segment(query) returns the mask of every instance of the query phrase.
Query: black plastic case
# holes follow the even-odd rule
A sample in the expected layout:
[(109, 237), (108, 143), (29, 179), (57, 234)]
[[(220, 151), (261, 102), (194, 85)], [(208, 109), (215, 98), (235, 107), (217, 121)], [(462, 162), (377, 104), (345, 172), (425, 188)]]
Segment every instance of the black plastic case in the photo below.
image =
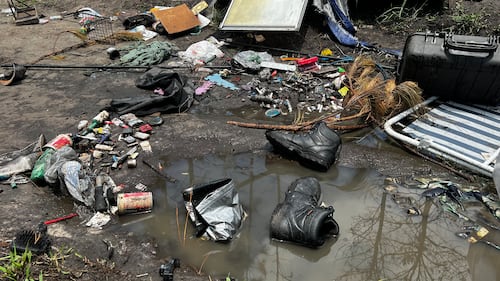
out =
[(444, 33), (415, 33), (407, 38), (401, 60), (398, 67), (398, 82), (409, 81), (417, 82), (424, 91), (424, 96), (437, 96), (445, 100), (452, 100), (467, 103), (476, 103), (496, 106), (500, 104), (500, 62), (499, 37), (488, 37), (455, 35)]

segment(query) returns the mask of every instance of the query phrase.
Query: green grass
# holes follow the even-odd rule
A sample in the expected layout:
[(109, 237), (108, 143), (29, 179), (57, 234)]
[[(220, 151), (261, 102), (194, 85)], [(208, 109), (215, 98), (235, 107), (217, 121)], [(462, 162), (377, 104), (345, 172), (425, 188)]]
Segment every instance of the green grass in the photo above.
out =
[[(14, 250), (8, 253), (9, 255), (0, 258), (0, 274), (1, 280), (9, 280), (16, 281), (21, 280), (28, 281), (32, 281), (36, 280), (32, 277), (31, 264), (32, 266), (32, 253), (27, 248), (22, 255), (17, 254), (15, 247)], [(43, 281), (43, 274), (44, 273), (40, 272), (38, 278), (39, 281)]]
[(483, 30), (488, 30), (488, 14), (482, 9), (476, 13), (467, 13), (461, 1), (458, 1), (451, 17), (453, 24), (452, 28), (451, 26), (449, 31), (459, 34), (474, 35), (479, 33)]

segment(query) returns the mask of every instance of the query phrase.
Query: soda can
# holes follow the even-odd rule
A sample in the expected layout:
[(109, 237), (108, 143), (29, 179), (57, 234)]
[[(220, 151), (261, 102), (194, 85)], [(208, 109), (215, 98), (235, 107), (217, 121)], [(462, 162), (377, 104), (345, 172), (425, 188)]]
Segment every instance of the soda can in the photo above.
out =
[(150, 212), (153, 206), (153, 201), (152, 192), (133, 192), (131, 193), (119, 193), (117, 197), (118, 214), (124, 214), (142, 212)]
[(43, 146), (44, 150), (46, 148), (51, 148), (55, 150), (57, 150), (65, 146), (72, 146), (72, 138), (67, 134), (60, 134)]

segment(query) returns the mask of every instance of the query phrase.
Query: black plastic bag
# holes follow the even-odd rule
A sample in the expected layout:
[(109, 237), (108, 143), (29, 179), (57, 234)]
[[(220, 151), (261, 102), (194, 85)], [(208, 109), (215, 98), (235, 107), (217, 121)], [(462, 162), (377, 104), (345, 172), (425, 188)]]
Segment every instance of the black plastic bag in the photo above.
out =
[(183, 112), (191, 107), (194, 97), (194, 89), (182, 76), (177, 73), (162, 69), (156, 68), (152, 68), (137, 79), (135, 84), (139, 88), (149, 90), (161, 89), (164, 95), (156, 95), (132, 97), (117, 99), (113, 99), (106, 110), (122, 115), (129, 113), (133, 113), (138, 116), (145, 116), (157, 112), (166, 113)]

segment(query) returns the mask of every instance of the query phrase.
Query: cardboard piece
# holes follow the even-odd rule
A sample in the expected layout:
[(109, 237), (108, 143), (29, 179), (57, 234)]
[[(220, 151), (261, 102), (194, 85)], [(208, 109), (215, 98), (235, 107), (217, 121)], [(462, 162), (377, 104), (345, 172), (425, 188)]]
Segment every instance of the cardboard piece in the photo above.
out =
[(167, 32), (167, 33), (172, 34), (181, 32), (189, 30), (200, 25), (200, 21), (198, 19), (189, 8), (186, 4), (182, 4), (168, 9), (152, 10), (153, 14), (161, 23)]

